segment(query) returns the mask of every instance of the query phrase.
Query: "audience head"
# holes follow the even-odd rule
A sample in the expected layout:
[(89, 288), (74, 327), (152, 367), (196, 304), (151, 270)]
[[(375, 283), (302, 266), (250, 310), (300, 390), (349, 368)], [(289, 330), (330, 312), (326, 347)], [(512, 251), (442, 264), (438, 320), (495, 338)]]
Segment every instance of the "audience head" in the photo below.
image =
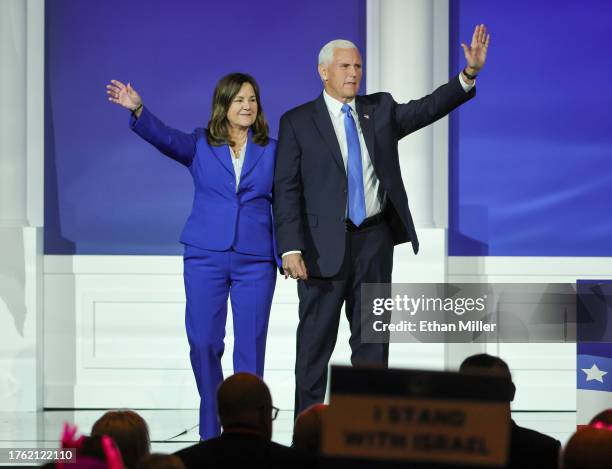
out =
[(293, 446), (313, 454), (319, 454), (320, 452), (324, 414), (327, 412), (328, 406), (324, 404), (316, 404), (301, 412), (298, 416), (295, 423), (293, 437)]
[(97, 460), (106, 463), (106, 457), (102, 443), (102, 439), (101, 435), (92, 435), (92, 436), (83, 438), (82, 443), (78, 451), (78, 458), (88, 458)]
[(589, 423), (590, 425), (594, 425), (598, 423), (604, 424), (604, 425), (608, 426), (612, 425), (612, 409), (607, 409), (603, 411), (594, 416)]
[(137, 469), (186, 469), (182, 461), (178, 456), (172, 455), (154, 453), (148, 455), (141, 459), (137, 465)]
[(220, 386), (217, 395), (217, 402), (219, 418), (224, 431), (243, 431), (257, 434), (271, 441), (272, 433), (273, 408), (270, 392), (265, 383), (258, 377), (249, 373), (237, 373), (227, 378)]
[[(70, 464), (69, 465), (71, 469), (110, 469), (111, 466), (107, 452), (104, 447), (103, 436), (86, 436), (79, 440), (78, 445), (73, 445), (77, 448), (75, 462)], [(116, 452), (119, 449), (111, 443)], [(53, 463), (51, 466), (45, 466), (48, 467), (54, 467)]]
[(130, 410), (117, 410), (107, 412), (97, 421), (94, 424), (91, 431), (91, 436), (96, 436), (107, 435), (111, 437), (121, 452), (124, 464), (127, 469), (134, 469), (141, 458), (149, 454), (150, 450), (150, 444), (149, 431), (146, 423), (142, 417), (135, 412)]
[(465, 359), (461, 364), (459, 370), (460, 373), (469, 374), (476, 374), (492, 376), (499, 376), (508, 379), (508, 386), (507, 393), (508, 401), (512, 401), (514, 399), (516, 388), (512, 380), (510, 370), (505, 361), (498, 357), (486, 354), (476, 354)]
[(609, 467), (612, 460), (612, 430), (594, 428), (589, 426), (578, 430), (569, 440), (563, 452), (563, 469), (591, 469)]

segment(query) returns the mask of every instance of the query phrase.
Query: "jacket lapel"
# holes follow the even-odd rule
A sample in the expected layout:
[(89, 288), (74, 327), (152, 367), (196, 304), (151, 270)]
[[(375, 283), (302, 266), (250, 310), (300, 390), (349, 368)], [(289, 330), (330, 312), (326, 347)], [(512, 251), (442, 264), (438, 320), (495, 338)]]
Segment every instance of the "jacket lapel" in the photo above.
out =
[(240, 177), (242, 181), (255, 166), (263, 154), (265, 149), (265, 148), (259, 145), (252, 141), (252, 133), (249, 129), (249, 136), (245, 154), (245, 159)]
[(222, 165), (235, 177), (234, 167), (232, 163), (231, 158), (229, 147), (227, 144), (217, 146), (211, 145), (213, 152)]
[(373, 165), (375, 161), (375, 156), (374, 151), (375, 147), (374, 118), (374, 106), (363, 104), (359, 96), (356, 99), (356, 109), (366, 146)]
[(339, 145), (328, 110), (323, 97), (322, 93), (315, 102), (315, 110), (313, 114), (313, 119), (324, 140), (331, 151), (335, 161), (344, 173), (346, 172)]

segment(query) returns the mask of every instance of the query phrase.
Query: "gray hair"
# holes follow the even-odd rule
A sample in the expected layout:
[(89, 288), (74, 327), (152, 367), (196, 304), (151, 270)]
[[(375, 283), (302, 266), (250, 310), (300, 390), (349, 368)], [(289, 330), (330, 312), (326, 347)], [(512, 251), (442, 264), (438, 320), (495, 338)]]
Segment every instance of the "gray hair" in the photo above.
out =
[(323, 46), (319, 53), (318, 60), (318, 65), (330, 65), (333, 61), (333, 54), (335, 49), (358, 49), (356, 45), (352, 42), (348, 40), (340, 39), (336, 39), (329, 42)]

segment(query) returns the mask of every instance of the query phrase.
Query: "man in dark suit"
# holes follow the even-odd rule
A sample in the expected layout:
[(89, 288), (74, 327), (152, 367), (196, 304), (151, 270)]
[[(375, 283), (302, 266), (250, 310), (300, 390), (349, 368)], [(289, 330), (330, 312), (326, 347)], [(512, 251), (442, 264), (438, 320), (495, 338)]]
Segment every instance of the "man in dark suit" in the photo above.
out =
[[(559, 441), (551, 437), (533, 430), (518, 426), (511, 418), (509, 453), (507, 468), (527, 468), (531, 467), (545, 469), (557, 469), (559, 454), (561, 446)], [(507, 390), (508, 404), (514, 400), (516, 388), (512, 380), (508, 365), (501, 358), (485, 354), (478, 354), (466, 358), (460, 366), (460, 373), (496, 375), (507, 378)]]
[(390, 283), (394, 245), (411, 241), (414, 251), (418, 252), (418, 242), (400, 170), (397, 145), (401, 138), (440, 119), (475, 95), (474, 79), (485, 63), (489, 39), (483, 24), (475, 28), (471, 46), (463, 44), (467, 65), (462, 73), (424, 98), (404, 104), (397, 104), (388, 92), (357, 97), (362, 74), (362, 61), (358, 50), (351, 42), (342, 40), (330, 41), (320, 52), (318, 70), (325, 89), (317, 99), (289, 111), (281, 117), (275, 171), (273, 208), (278, 252), (282, 255), (284, 274), (298, 280), (299, 320), (297, 336), (295, 416), (310, 405), (324, 401), (327, 379), (327, 368), (336, 340), (341, 308), (344, 303), (351, 330), (351, 364), (388, 366), (388, 344), (371, 344), (361, 342), (360, 286), (363, 282)]
[(214, 468), (313, 468), (316, 464), (314, 458), (300, 451), (272, 442), (272, 421), (277, 417), (278, 409), (273, 406), (269, 389), (261, 379), (249, 373), (238, 373), (226, 379), (219, 388), (217, 395), (217, 402), (219, 418), (224, 431), (219, 437), (207, 440), (179, 451), (176, 454), (182, 461), (187, 469)]

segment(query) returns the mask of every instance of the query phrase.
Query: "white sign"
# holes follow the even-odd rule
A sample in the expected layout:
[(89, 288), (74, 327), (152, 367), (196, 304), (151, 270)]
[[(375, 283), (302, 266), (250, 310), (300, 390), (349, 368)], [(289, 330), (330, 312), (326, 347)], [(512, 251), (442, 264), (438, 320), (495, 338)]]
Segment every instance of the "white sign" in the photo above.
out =
[(331, 393), (329, 412), (325, 415), (322, 452), (328, 456), (355, 458), (368, 458), (382, 460), (403, 460), (438, 463), (472, 464), (494, 466), (505, 466), (508, 452), (510, 424), (510, 408), (507, 402), (485, 402), (469, 400), (406, 398)]

